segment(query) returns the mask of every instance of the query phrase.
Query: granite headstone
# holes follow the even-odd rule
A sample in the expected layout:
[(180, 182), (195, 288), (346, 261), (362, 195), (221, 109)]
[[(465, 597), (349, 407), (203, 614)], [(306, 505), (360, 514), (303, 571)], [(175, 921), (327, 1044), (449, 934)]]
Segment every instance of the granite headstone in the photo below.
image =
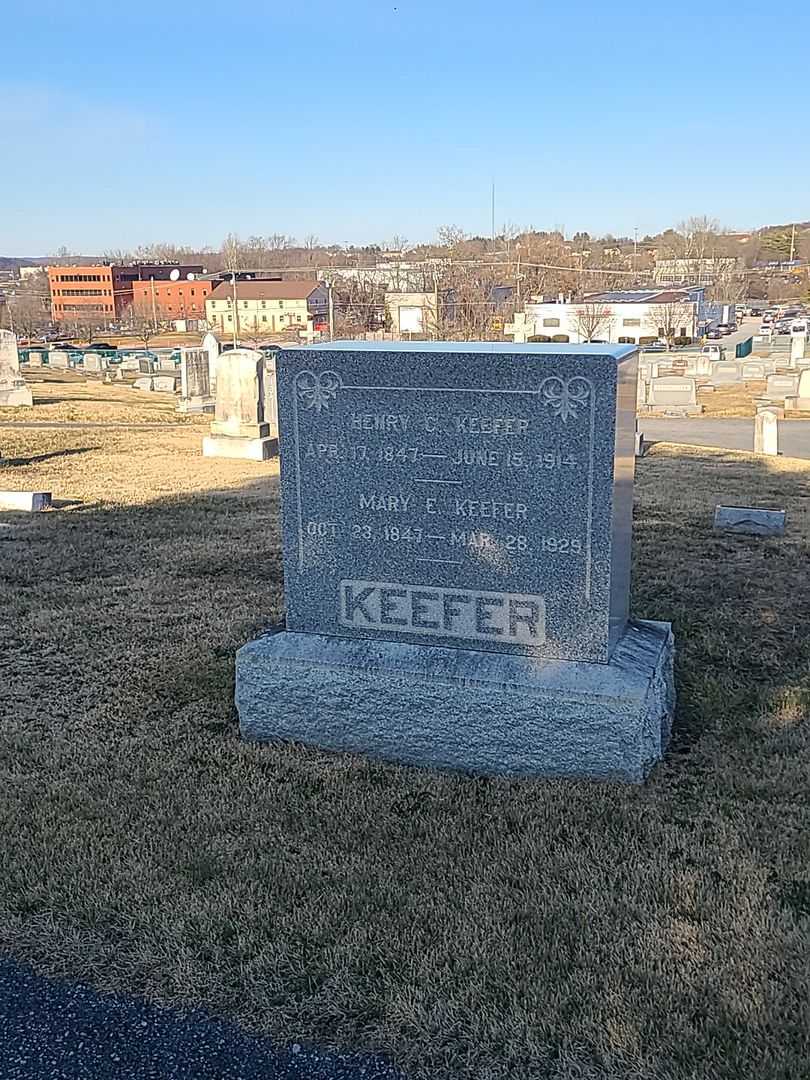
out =
[(242, 733), (247, 738), (288, 738), (414, 762), (489, 772), (598, 776), (641, 780), (665, 749), (672, 715), (672, 637), (668, 623), (628, 623), (637, 353), (633, 347), (416, 343), (405, 345), (348, 342), (278, 353), (286, 632), (264, 637), (240, 650), (237, 661), (237, 697)]
[(180, 350), (181, 398), (177, 409), (184, 412), (199, 412), (214, 410), (214, 401), (210, 389), (209, 353), (203, 348), (184, 348)]

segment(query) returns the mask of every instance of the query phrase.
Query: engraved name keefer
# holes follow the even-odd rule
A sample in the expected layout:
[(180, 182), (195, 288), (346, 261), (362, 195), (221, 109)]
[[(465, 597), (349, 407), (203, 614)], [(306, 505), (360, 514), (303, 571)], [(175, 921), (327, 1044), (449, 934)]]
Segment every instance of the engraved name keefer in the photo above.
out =
[(545, 601), (541, 595), (499, 593), (469, 589), (449, 589), (411, 584), (357, 580), (341, 580), (339, 588), (339, 625), (359, 630), (366, 629), (396, 633), (428, 634), (440, 637), (484, 641), (500, 640), (512, 644), (539, 645), (545, 642)]

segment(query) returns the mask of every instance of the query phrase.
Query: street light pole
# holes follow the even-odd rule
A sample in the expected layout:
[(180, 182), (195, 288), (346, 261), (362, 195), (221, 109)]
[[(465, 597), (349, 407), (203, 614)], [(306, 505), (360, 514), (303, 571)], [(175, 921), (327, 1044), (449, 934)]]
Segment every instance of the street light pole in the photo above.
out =
[(234, 316), (233, 319), (233, 346), (235, 350), (238, 346), (238, 326), (239, 322), (238, 305), (236, 283), (236, 276), (235, 271), (232, 274), (232, 289)]

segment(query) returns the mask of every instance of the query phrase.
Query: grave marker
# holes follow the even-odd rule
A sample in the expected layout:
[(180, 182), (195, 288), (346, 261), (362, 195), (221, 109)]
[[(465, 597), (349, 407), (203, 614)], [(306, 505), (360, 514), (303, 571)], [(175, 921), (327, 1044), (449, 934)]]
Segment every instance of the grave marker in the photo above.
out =
[(211, 394), (209, 360), (208, 352), (202, 348), (182, 348), (180, 352), (181, 398), (177, 409), (182, 412), (193, 412), (214, 411), (214, 399)]
[(672, 709), (672, 639), (668, 623), (627, 623), (635, 429), (636, 350), (632, 347), (416, 343), (405, 345), (346, 342), (278, 353), (283, 539), (288, 632), (263, 637), (240, 650), (237, 660), (237, 699), (243, 735), (248, 738), (288, 738), (412, 762), (491, 772), (642, 778), (666, 748)]
[(203, 439), (203, 455), (267, 460), (277, 452), (278, 431), (275, 385), (275, 358), (266, 359), (262, 353), (247, 349), (225, 351), (218, 359), (216, 393), (215, 418), (211, 425), (211, 434)]
[(20, 366), (16, 335), (8, 330), (0, 329), (0, 406), (33, 406), (32, 392), (20, 374)]

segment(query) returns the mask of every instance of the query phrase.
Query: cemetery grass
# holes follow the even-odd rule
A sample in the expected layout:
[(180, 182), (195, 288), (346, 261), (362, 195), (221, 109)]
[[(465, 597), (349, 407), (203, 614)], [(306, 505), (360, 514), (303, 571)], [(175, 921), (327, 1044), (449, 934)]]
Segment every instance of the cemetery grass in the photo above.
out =
[[(691, 1080), (793, 1080), (806, 1075), (810, 1046), (810, 810), (808, 806), (810, 673), (810, 463), (694, 448), (655, 447), (637, 467), (633, 613), (675, 623), (679, 704), (673, 748), (645, 786), (475, 778), (408, 769), (298, 746), (242, 745), (232, 702), (235, 649), (283, 613), (276, 465), (201, 458), (199, 431), (169, 427), (161, 432), (3, 430), (0, 488), (52, 489), (64, 509), (34, 516), (0, 514), (2, 563), (0, 773), (0, 948), (46, 972), (179, 1005), (199, 1005), (282, 1040), (385, 1052), (412, 1077)], [(712, 506), (720, 500), (788, 508), (788, 533), (782, 541), (712, 533)]]
[(39, 422), (68, 422), (136, 424), (140, 423), (197, 424), (206, 422), (202, 417), (177, 413), (177, 397), (173, 394), (141, 391), (133, 388), (132, 380), (136, 377), (106, 385), (100, 377), (94, 378), (69, 372), (51, 372), (41, 369), (33, 369), (25, 373), (26, 383), (32, 389), (33, 407), (0, 407), (0, 421)]

